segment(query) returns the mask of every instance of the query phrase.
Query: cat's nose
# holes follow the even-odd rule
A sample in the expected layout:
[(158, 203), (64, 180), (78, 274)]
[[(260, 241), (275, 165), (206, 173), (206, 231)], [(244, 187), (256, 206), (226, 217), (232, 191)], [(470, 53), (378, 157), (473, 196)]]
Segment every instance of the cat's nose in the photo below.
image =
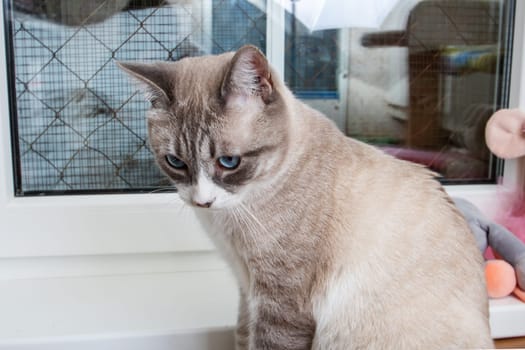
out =
[(205, 208), (210, 208), (213, 202), (213, 199), (212, 201), (202, 202), (197, 201), (193, 201), (193, 204), (198, 207)]

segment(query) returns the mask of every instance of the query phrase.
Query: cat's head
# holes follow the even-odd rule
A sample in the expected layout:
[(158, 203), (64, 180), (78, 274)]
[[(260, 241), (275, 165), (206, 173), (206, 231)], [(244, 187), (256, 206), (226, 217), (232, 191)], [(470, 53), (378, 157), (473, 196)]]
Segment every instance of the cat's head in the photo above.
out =
[(218, 209), (234, 206), (267, 188), (282, 168), (287, 152), (289, 140), (289, 119), (285, 102), (282, 94), (284, 87), (276, 78), (265, 57), (258, 49), (252, 46), (244, 46), (235, 53), (182, 59), (176, 62), (161, 62), (149, 63), (123, 62), (118, 65), (139, 82), (152, 106), (147, 115), (150, 145), (160, 167), (173, 182), (183, 200), (197, 206)]

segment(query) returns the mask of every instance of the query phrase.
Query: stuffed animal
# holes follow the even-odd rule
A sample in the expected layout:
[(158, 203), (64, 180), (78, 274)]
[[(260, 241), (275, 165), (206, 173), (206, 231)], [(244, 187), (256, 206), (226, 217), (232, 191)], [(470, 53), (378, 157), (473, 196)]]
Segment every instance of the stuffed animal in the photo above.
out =
[[(518, 189), (514, 194), (506, 198), (503, 209), (496, 216), (500, 225), (484, 217), (482, 213), (472, 204), (468, 201), (456, 198), (454, 201), (466, 219), (476, 237), (479, 248), (483, 252), (490, 246), (502, 260), (487, 260), (485, 271), (489, 296), (494, 297), (500, 297), (508, 295), (512, 292), (525, 303), (525, 189)], [(511, 159), (525, 156), (525, 113), (517, 109), (502, 109), (493, 114), (486, 124), (485, 137), (488, 148), (497, 156), (504, 159)], [(525, 177), (525, 170), (520, 175)], [(525, 182), (520, 185), (525, 186)]]
[(454, 202), (465, 218), (475, 236), (479, 248), (482, 253), (490, 246), (504, 260), (487, 260), (485, 267), (485, 273), (488, 293), (490, 297), (497, 298), (509, 295), (513, 293), (525, 303), (525, 243), (521, 241), (512, 233), (504, 227), (490, 220), (483, 215), (480, 210), (471, 203), (466, 200), (459, 198), (453, 198)]
[(502, 109), (493, 114), (486, 124), (485, 133), (485, 137), (488, 148), (497, 156), (504, 159), (511, 159), (525, 156), (525, 113), (517, 109)]

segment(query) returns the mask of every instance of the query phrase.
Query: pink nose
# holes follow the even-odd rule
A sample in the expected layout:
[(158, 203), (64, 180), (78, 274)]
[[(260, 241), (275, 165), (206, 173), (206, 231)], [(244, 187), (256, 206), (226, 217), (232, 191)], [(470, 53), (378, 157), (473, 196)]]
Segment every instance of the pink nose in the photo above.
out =
[(203, 203), (194, 201), (193, 204), (198, 207), (205, 208), (210, 208), (213, 202), (214, 201), (204, 202)]

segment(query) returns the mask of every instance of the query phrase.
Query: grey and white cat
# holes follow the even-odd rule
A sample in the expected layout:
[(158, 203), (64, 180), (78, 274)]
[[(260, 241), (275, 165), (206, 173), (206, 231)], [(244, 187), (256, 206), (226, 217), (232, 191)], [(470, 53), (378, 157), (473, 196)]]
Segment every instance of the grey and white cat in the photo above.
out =
[(254, 46), (244, 46), (235, 53), (184, 59), (169, 63), (120, 63), (121, 68), (141, 82), (152, 105), (147, 117), (151, 146), (161, 169), (172, 179), (182, 199), (193, 205), (208, 225), (211, 236), (230, 263), (239, 282), (241, 299), (236, 341), (237, 349), (427, 349), (492, 347), (488, 319), (488, 305), (480, 253), (465, 222), (432, 173), (423, 168), (388, 156), (370, 146), (346, 137), (329, 119), (297, 100), (269, 66), (263, 54)]

